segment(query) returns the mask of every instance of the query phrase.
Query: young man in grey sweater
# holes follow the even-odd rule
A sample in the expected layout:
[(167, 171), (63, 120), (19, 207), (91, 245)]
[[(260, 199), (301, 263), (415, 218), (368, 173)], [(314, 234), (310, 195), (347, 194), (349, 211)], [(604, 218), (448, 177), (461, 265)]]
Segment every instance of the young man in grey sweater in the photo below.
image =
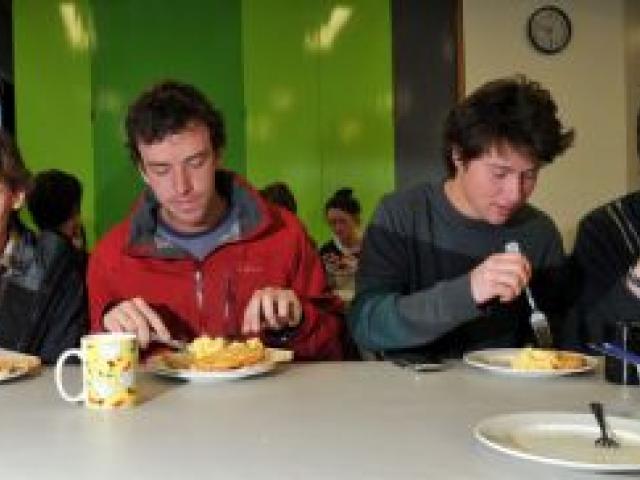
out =
[[(380, 203), (366, 232), (356, 287), (356, 296), (348, 319), (355, 342), (363, 349), (387, 353), (417, 350), (439, 356), (456, 357), (468, 351), (482, 348), (516, 346), (532, 341), (531, 327), (528, 322), (530, 311), (522, 292), (528, 284), (543, 310), (551, 314), (564, 279), (564, 254), (561, 238), (552, 220), (527, 202), (535, 187), (539, 170), (570, 146), (573, 140), (573, 130), (564, 128), (557, 116), (557, 107), (548, 91), (521, 76), (488, 82), (451, 110), (445, 125), (445, 155), (448, 177), (444, 182), (428, 184), (386, 196)], [(519, 242), (521, 253), (505, 253), (505, 243)]]

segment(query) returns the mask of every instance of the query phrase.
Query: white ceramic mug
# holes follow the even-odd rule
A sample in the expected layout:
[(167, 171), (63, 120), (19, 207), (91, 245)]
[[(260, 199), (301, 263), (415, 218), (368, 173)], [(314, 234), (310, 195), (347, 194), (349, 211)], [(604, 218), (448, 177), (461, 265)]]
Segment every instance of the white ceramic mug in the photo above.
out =
[[(80, 349), (70, 349), (63, 352), (56, 363), (55, 372), (55, 379), (58, 390), (63, 399), (70, 402), (83, 402), (88, 408), (103, 409), (108, 409), (128, 407), (136, 404), (137, 392), (135, 378), (138, 362), (138, 347), (136, 335), (128, 333), (105, 333), (82, 336)], [(62, 374), (64, 364), (69, 357), (78, 357), (82, 364), (82, 390), (75, 396), (68, 394), (63, 385)]]

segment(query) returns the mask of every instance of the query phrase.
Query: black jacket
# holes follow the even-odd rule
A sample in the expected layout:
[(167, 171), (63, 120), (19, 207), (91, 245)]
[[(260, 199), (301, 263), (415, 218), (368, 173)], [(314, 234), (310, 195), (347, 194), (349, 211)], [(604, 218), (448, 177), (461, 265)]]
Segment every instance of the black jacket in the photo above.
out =
[(565, 335), (567, 348), (584, 349), (589, 342), (599, 342), (609, 337), (607, 331), (616, 320), (640, 320), (640, 300), (626, 287), (626, 275), (629, 270), (640, 258), (640, 192), (635, 192), (610, 202), (590, 212), (580, 221), (572, 258), (577, 277), (581, 284), (581, 295), (578, 303), (567, 322)]
[(87, 330), (86, 293), (82, 258), (70, 244), (56, 233), (46, 231), (37, 236), (25, 227), (17, 225), (18, 241), (10, 259), (8, 268), (3, 268), (0, 277), (0, 347), (36, 355), (45, 363), (53, 363), (63, 350), (78, 345), (79, 339)]

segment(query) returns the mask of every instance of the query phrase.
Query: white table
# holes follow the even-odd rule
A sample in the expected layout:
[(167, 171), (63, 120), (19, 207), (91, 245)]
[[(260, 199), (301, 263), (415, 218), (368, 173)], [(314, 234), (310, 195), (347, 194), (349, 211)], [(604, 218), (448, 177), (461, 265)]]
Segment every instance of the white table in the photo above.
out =
[[(417, 374), (383, 362), (289, 364), (268, 376), (208, 385), (180, 383), (141, 373), (139, 380), (145, 401), (134, 409), (109, 412), (93, 411), (60, 400), (49, 368), (35, 377), (0, 384), (0, 479), (74, 478), (115, 479), (215, 478), (224, 479), (518, 479), (592, 479), (613, 477), (579, 472), (520, 460), (488, 450), (472, 437), (471, 428), (482, 418), (498, 414), (525, 411), (556, 411), (587, 412), (587, 401), (600, 400), (613, 409), (640, 416), (640, 388), (607, 385), (598, 374), (549, 379), (511, 378), (477, 370), (456, 363), (444, 372)], [(68, 367), (67, 376), (79, 377), (78, 367)]]

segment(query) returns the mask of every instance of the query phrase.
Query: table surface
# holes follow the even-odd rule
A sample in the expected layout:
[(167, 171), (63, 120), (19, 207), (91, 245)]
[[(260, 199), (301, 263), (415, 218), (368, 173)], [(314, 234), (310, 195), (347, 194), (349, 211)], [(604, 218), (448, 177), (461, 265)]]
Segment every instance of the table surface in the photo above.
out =
[[(454, 361), (445, 371), (418, 374), (384, 362), (338, 362), (334, 363), (297, 363), (280, 366), (276, 371), (260, 377), (209, 384), (182, 383), (143, 372), (137, 375), (143, 401), (133, 409), (114, 411), (95, 411), (61, 400), (55, 388), (52, 369), (44, 369), (36, 375), (0, 384), (0, 479), (125, 478), (183, 478), (330, 479), (598, 479), (612, 476), (574, 471), (513, 458), (482, 446), (472, 435), (472, 428), (482, 419), (499, 414), (529, 411), (587, 412), (588, 401), (602, 400), (611, 411), (640, 418), (640, 389), (606, 384), (598, 373), (547, 379), (515, 378), (478, 370)], [(70, 390), (79, 383), (80, 369), (70, 365), (64, 373)]]

